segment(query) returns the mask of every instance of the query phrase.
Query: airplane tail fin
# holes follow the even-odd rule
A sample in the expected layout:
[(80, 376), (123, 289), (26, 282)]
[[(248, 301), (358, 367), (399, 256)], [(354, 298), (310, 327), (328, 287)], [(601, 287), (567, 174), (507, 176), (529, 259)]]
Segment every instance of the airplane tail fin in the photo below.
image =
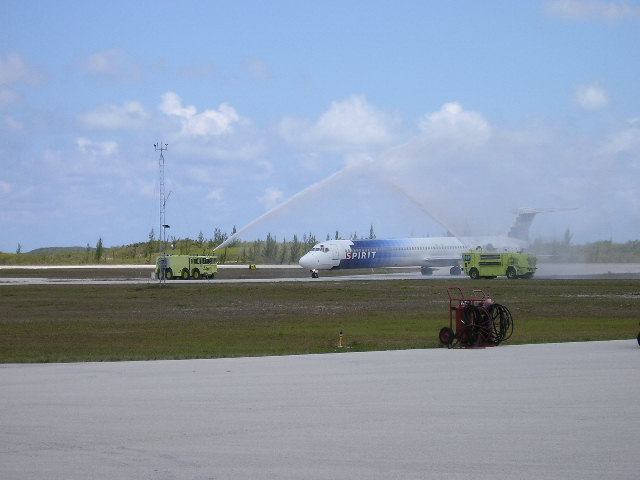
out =
[(519, 208), (517, 217), (507, 234), (508, 237), (527, 241), (529, 240), (529, 230), (535, 216), (539, 213), (550, 213), (560, 211), (573, 210), (576, 208), (542, 208), (538, 209), (528, 208)]

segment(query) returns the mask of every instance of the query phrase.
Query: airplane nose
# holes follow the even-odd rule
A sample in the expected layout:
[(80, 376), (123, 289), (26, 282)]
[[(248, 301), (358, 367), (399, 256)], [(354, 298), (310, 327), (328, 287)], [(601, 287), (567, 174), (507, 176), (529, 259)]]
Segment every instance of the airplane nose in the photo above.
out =
[(313, 268), (311, 256), (309, 254), (305, 254), (304, 256), (300, 258), (299, 263), (300, 266), (307, 269), (311, 269)]

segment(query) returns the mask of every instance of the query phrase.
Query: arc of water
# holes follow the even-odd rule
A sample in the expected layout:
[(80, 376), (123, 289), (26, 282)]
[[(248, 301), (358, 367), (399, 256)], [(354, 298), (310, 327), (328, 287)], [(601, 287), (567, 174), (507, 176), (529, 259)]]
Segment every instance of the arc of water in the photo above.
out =
[[(348, 174), (357, 169), (360, 174), (362, 171), (362, 163), (354, 165), (350, 165), (336, 172), (324, 179), (306, 188), (284, 201), (243, 227), (213, 250), (223, 249), (239, 237), (244, 232), (296, 201), (323, 188), (328, 184)], [(426, 205), (395, 182), (389, 178), (382, 175), (373, 175), (376, 179), (389, 186), (406, 197), (422, 211), (441, 225), (454, 235), (458, 235), (453, 229), (437, 215), (434, 214)], [(404, 144), (391, 149), (370, 163), (386, 166), (400, 155), (410, 155), (412, 151), (420, 147), (420, 137), (417, 137)], [(377, 169), (369, 169), (369, 171), (375, 172)]]
[(313, 184), (284, 201), (243, 227), (215, 248), (213, 250), (218, 250), (224, 248), (235, 240), (243, 233), (262, 221), (278, 212), (300, 198), (319, 190), (329, 183), (349, 173), (354, 167), (347, 167), (345, 168), (314, 184)]

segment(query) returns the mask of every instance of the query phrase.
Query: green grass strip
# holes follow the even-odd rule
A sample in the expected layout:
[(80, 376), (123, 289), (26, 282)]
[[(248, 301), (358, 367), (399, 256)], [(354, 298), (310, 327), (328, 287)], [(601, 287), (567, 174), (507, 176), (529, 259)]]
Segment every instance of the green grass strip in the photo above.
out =
[[(0, 362), (58, 362), (204, 358), (277, 355), (439, 347), (438, 331), (449, 324), (447, 282), (440, 280), (402, 281), (383, 281), (172, 285), (30, 285), (0, 286)], [(495, 301), (508, 307), (513, 315), (515, 332), (507, 344), (623, 339), (636, 338), (640, 313), (640, 280), (548, 280), (510, 281), (498, 279), (474, 282), (466, 280), (459, 282), (465, 291), (480, 288), (491, 293)], [(339, 331), (344, 331), (344, 348), (338, 348)]]

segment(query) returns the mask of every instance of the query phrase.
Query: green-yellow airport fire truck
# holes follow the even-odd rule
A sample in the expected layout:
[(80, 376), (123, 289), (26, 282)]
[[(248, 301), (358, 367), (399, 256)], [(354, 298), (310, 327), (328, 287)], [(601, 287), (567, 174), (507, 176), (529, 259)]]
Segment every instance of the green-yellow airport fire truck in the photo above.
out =
[(218, 271), (217, 264), (217, 257), (205, 255), (162, 255), (157, 257), (156, 268), (156, 278), (169, 280), (175, 278), (190, 279), (213, 278)]
[(480, 251), (471, 251), (463, 254), (463, 267), (465, 274), (469, 275), (471, 279), (488, 278), (494, 278), (498, 276), (505, 276), (510, 279), (523, 278), (527, 279), (532, 278), (537, 268), (536, 265), (537, 261), (535, 256), (531, 254), (521, 253), (484, 253)]

